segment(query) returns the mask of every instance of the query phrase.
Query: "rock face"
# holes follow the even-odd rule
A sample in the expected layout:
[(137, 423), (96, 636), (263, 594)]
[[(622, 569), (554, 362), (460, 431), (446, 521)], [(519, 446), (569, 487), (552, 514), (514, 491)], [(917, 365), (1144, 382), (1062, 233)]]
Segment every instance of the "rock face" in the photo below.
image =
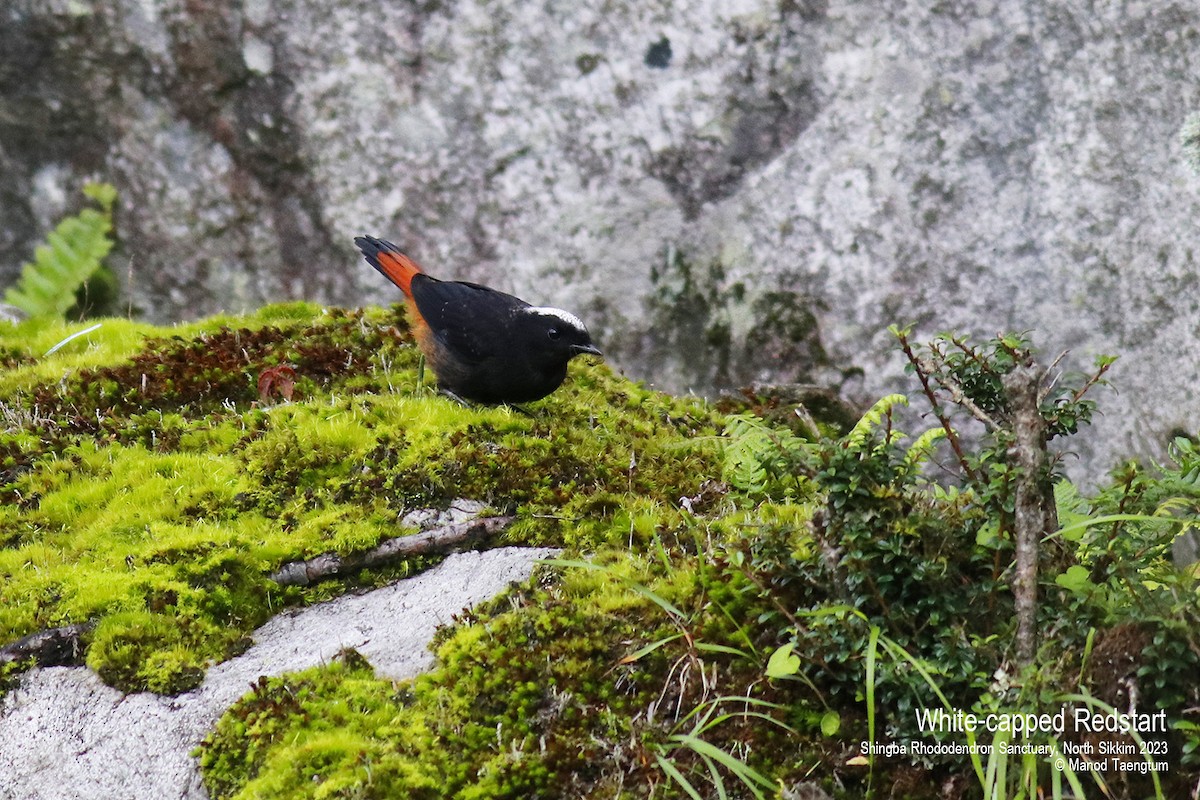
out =
[(191, 753), (224, 711), (261, 676), (301, 670), (331, 660), (342, 648), (355, 648), (371, 662), (378, 674), (397, 679), (412, 677), (433, 665), (433, 655), (426, 649), (437, 627), (468, 606), (493, 596), (513, 581), (528, 579), (534, 561), (557, 552), (546, 548), (505, 548), (451, 555), (440, 566), (421, 575), (363, 595), (349, 595), (271, 620), (254, 634), (255, 644), (246, 653), (212, 668), (197, 690), (171, 698), (150, 694), (125, 695), (105, 685), (86, 667), (36, 669), (22, 676), (20, 686), (0, 702), (0, 796), (5, 800), (181, 798), (203, 800), (206, 796)]
[(886, 325), (915, 321), (920, 331), (1031, 329), (1047, 351), (1071, 347), (1081, 365), (1102, 351), (1123, 354), (1092, 445), (1092, 474), (1117, 454), (1155, 452), (1171, 429), (1196, 430), (1197, 420), (1200, 179), (1185, 168), (1176, 135), (1185, 116), (1200, 105), (1200, 5), (1164, 0), (1083, 5), (1067, 0), (896, 5), (827, 0), (758, 0), (640, 3), (417, 2), (388, 4), (302, 0), (165, 0), (9, 0), (0, 27), (0, 282), (11, 278), (33, 243), (72, 202), (83, 176), (107, 178), (119, 188), (120, 274), (135, 305), (160, 320), (294, 297), (349, 304), (393, 301), (398, 295), (357, 259), (350, 237), (365, 231), (401, 242), (435, 274), (475, 280), (578, 311), (619, 365), (668, 389), (707, 391), (757, 380), (823, 382), (867, 398), (906, 384)]

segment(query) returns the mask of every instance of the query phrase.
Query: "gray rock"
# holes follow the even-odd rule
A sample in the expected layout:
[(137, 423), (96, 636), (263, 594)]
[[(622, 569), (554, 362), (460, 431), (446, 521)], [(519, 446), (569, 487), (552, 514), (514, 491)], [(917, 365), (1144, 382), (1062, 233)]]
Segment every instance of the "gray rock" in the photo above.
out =
[(555, 554), (551, 549), (503, 548), (489, 551), (454, 554), (433, 570), (373, 592), (348, 596), (276, 617), (254, 633), (255, 644), (244, 654), (211, 668), (199, 689), (172, 698), (146, 694), (125, 695), (105, 685), (87, 668), (57, 667), (30, 671), (0, 704), (0, 798), (7, 800), (143, 800), (147, 798), (206, 798), (191, 752), (225, 710), (260, 677), (304, 669), (328, 661), (343, 648), (355, 648), (384, 676), (403, 680), (430, 668), (434, 659), (427, 647), (437, 627), (450, 622), (453, 615), (528, 577), (535, 560)]
[(616, 364), (667, 389), (706, 391), (758, 381), (828, 383), (865, 401), (896, 388), (912, 391), (886, 327), (916, 322), (921, 334), (953, 327), (980, 335), (1031, 328), (1050, 355), (1069, 347), (1079, 367), (1101, 352), (1122, 354), (1095, 433), (1071, 446), (1085, 455), (1078, 471), (1095, 477), (1119, 455), (1158, 454), (1172, 429), (1197, 430), (1200, 179), (1185, 166), (1177, 131), (1200, 102), (1200, 5), (1138, 0), (1103, 11), (1067, 0), (894, 6), (822, 0), (636, 3), (413, 2), (258, 0), (241, 4), (14, 0), (3, 12), (0, 39), (8, 78), (0, 84), (0, 284), (14, 272), (83, 176), (107, 177), (118, 185), (121, 246), (114, 265), (136, 305), (160, 321), (299, 297), (337, 303), (390, 302), (398, 295), (358, 259), (350, 237), (365, 232), (393, 238), (438, 275), (476, 280), (581, 313)]
[(446, 510), (432, 509), (413, 509), (400, 518), (400, 525), (427, 530), (450, 525), (477, 518), (488, 507), (484, 502), (459, 497), (452, 502)]

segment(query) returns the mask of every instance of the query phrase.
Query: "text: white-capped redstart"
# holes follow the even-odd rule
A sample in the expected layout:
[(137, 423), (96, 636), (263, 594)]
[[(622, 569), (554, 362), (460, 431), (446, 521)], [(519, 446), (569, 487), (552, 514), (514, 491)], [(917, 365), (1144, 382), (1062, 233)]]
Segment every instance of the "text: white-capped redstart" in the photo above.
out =
[(416, 341), (437, 377), (440, 389), (459, 397), (483, 403), (522, 403), (541, 399), (559, 387), (565, 377), (569, 360), (578, 354), (602, 355), (582, 322), (572, 314), (557, 308), (534, 306), (514, 296), (478, 284), (434, 279), (423, 272), (419, 266), (390, 242), (366, 235), (354, 239), (368, 263), (404, 291)]

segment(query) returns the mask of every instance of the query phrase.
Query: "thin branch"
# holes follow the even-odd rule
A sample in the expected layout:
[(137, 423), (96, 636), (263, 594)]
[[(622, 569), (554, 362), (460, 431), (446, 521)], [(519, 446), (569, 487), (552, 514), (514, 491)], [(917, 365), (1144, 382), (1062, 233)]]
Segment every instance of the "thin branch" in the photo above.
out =
[(1070, 350), (1062, 350), (1059, 354), (1047, 367), (1047, 371), (1051, 371), (1057, 368), (1064, 358), (1069, 354)]
[(1073, 395), (1072, 402), (1077, 402), (1095, 385), (1099, 382), (1112, 365), (1113, 361), (1109, 361), (1100, 365), (1096, 373), (1090, 377), (1088, 381)]
[(502, 516), (473, 519), (447, 525), (419, 533), (388, 540), (374, 548), (359, 554), (343, 557), (335, 553), (327, 553), (305, 561), (290, 562), (268, 577), (280, 585), (308, 585), (313, 582), (418, 555), (443, 554), (467, 549), (507, 528), (515, 518), (511, 516)]
[(1070, 350), (1063, 350), (1046, 369), (1047, 374), (1054, 372), (1053, 377), (1045, 381), (1037, 397), (1039, 408), (1053, 390), (1063, 375), (1061, 371), (1055, 372), (1059, 364), (1068, 354)]
[(935, 415), (942, 426), (953, 451), (964, 474), (970, 480), (975, 481), (979, 478), (970, 467), (957, 434), (954, 430), (937, 396), (936, 390), (931, 387), (928, 376), (933, 372), (914, 352), (904, 332), (899, 330), (896, 334), (899, 340), (902, 350), (912, 365)]
[[(950, 341), (982, 371), (993, 378), (1002, 379), (1003, 376), (994, 369), (992, 363), (989, 359), (982, 356), (972, 347), (966, 337), (951, 337)], [(1019, 352), (1006, 347), (1005, 351), (1011, 355), (1019, 361)]]
[(993, 431), (999, 430), (1003, 427), (989, 415), (972, 400), (957, 382), (947, 377), (938, 376), (937, 380), (942, 387), (951, 393), (951, 401), (965, 408), (978, 420), (987, 426)]

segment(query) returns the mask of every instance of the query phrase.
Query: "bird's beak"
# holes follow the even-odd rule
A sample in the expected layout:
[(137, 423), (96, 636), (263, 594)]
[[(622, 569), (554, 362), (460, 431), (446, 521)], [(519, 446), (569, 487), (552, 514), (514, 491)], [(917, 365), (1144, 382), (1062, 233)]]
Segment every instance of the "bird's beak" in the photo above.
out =
[(571, 350), (573, 355), (584, 354), (588, 354), (603, 357), (603, 352), (593, 345), (589, 344), (587, 345), (572, 345)]

